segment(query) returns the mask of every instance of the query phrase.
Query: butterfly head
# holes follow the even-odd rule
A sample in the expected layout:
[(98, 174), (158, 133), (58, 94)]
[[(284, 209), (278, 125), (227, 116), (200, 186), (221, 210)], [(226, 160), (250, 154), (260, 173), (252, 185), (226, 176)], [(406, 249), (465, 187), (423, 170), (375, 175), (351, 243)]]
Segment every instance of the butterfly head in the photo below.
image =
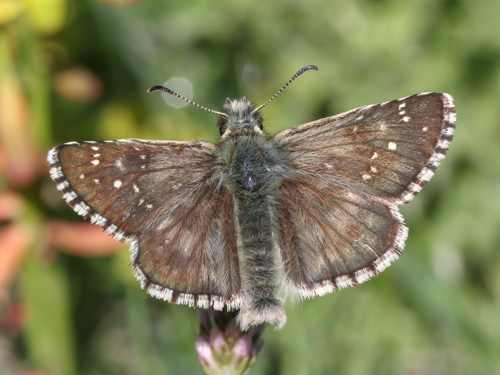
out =
[(252, 104), (247, 97), (242, 97), (244, 98), (232, 100), (228, 98), (223, 106), (223, 113), (226, 115), (220, 116), (218, 124), (220, 132), (223, 139), (227, 137), (228, 135), (242, 132), (249, 133), (247, 132), (263, 133), (262, 117)]

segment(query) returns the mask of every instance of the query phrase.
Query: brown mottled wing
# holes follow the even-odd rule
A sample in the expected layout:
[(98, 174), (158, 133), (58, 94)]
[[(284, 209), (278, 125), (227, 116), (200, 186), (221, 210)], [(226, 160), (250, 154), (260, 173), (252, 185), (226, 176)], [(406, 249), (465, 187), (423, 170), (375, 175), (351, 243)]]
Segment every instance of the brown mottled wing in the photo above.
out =
[(79, 214), (104, 228), (118, 240), (131, 243), (132, 260), (136, 275), (142, 286), (153, 296), (176, 303), (207, 308), (211, 306), (220, 310), (226, 305), (232, 310), (240, 304), (240, 285), (232, 202), (229, 192), (223, 188), (218, 190), (212, 178), (213, 171), (212, 144), (205, 142), (150, 141), (128, 139), (116, 141), (96, 142), (71, 142), (50, 150), (48, 157), (51, 176), (68, 204)]
[(429, 180), (444, 156), (453, 137), (454, 123), (456, 117), (452, 97), (443, 93), (423, 93), (381, 104), (365, 106), (342, 114), (309, 123), (285, 130), (276, 134), (274, 138), (290, 156), (292, 166), (306, 174), (330, 181), (335, 184), (392, 204), (401, 204), (409, 202)]
[(390, 263), (398, 258), (404, 246), (408, 231), (397, 207), (370, 200), (340, 187), (320, 179), (310, 179), (304, 178), (284, 183), (281, 203), (278, 208), (278, 226), (280, 230), (277, 239), (284, 263), (286, 291), (291, 294), (306, 298), (322, 295), (345, 287), (360, 284), (386, 268)]
[(381, 104), (365, 106), (336, 116), (326, 118), (285, 130), (275, 135), (274, 139), (287, 157), (298, 177), (283, 183), (281, 194), (283, 198), (279, 207), (280, 227), (278, 239), (285, 266), (285, 274), (290, 293), (306, 297), (321, 295), (349, 285), (357, 285), (383, 270), (401, 254), (407, 234), (407, 229), (396, 205), (409, 202), (430, 179), (446, 152), (453, 136), (455, 113), (452, 96), (442, 93), (423, 93)]

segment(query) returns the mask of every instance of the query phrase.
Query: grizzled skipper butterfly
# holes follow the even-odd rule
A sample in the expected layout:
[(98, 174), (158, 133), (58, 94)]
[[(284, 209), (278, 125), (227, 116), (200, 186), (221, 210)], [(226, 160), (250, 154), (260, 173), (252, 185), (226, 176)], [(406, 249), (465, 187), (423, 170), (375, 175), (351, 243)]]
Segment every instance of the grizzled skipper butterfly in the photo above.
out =
[(75, 212), (107, 230), (117, 240), (130, 243), (132, 264), (142, 288), (155, 297), (171, 302), (201, 308), (239, 310), (238, 321), (242, 330), (265, 322), (282, 328), (286, 321), (282, 296), (312, 298), (364, 282), (381, 272), (402, 254), (408, 232), (397, 206), (409, 202), (433, 176), (452, 139), (456, 116), (452, 96), (444, 93), (422, 93), (379, 104), (366, 106), (284, 130), (270, 137), (264, 133), (260, 110), (278, 95), (297, 77), (308, 70), (317, 70), (316, 66), (306, 66), (298, 71), (282, 89), (264, 104), (255, 108), (245, 96), (239, 100), (226, 100), (222, 113), (207, 109), (162, 86), (155, 86), (148, 90), (170, 93), (219, 116), (220, 141), (217, 145), (202, 141), (181, 142), (128, 139), (98, 142), (70, 142), (54, 148), (48, 154), (50, 175), (65, 200)]

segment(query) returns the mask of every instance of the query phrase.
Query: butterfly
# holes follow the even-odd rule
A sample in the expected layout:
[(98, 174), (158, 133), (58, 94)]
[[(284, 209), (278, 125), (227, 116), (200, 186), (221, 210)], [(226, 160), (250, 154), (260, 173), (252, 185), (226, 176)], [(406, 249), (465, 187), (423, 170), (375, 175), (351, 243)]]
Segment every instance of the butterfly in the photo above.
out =
[(260, 111), (302, 73), (319, 68), (311, 65), (299, 70), (280, 91), (256, 109), (247, 98), (226, 101), (221, 112), (210, 110), (162, 86), (154, 86), (149, 91), (165, 91), (219, 116), (220, 141), (216, 144), (203, 141), (162, 141), (131, 139), (96, 142), (69, 142), (54, 148), (48, 154), (50, 175), (64, 199), (75, 212), (107, 230), (115, 239), (130, 244), (132, 266), (141, 286), (151, 295), (169, 302), (200, 308), (239, 310), (237, 320), (242, 331), (266, 322), (281, 328), (287, 323), (283, 303), (285, 297), (308, 299), (362, 283), (383, 271), (401, 255), (409, 232), (397, 206), (411, 201), (431, 178), (446, 153), (454, 131), (456, 114), (452, 96), (445, 93), (422, 93), (375, 105), (369, 105), (287, 129), (270, 136), (264, 133)]

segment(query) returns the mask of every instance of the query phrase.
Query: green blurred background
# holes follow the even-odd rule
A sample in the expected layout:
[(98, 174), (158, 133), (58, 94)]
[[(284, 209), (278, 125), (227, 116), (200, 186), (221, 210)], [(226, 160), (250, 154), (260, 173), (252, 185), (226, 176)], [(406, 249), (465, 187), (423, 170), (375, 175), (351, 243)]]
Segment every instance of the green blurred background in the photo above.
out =
[[(423, 91), (444, 91), (454, 95), (458, 118), (454, 143), (436, 176), (410, 205), (401, 208), (411, 231), (403, 257), (380, 276), (362, 285), (307, 302), (287, 305), (288, 323), (282, 331), (266, 330), (264, 346), (252, 374), (500, 374), (500, 108), (500, 2), (451, 0), (356, 0), (264, 1), (4, 0), (0, 2), (0, 374), (152, 374), (202, 374), (193, 344), (197, 323), (196, 310), (183, 306), (169, 305), (146, 295), (132, 276), (127, 249), (84, 222), (66, 206), (49, 179), (45, 159), (49, 147), (69, 141), (129, 138), (218, 141), (215, 116), (191, 106), (179, 109), (166, 105), (160, 93), (146, 94), (146, 88), (178, 76), (191, 83), (194, 100), (217, 111), (226, 97), (249, 96), (257, 105), (265, 101), (303, 65), (318, 64), (320, 71), (306, 73), (264, 111), (266, 129), (271, 132), (364, 105), (386, 101)], [(186, 95), (189, 90), (172, 84)]]

